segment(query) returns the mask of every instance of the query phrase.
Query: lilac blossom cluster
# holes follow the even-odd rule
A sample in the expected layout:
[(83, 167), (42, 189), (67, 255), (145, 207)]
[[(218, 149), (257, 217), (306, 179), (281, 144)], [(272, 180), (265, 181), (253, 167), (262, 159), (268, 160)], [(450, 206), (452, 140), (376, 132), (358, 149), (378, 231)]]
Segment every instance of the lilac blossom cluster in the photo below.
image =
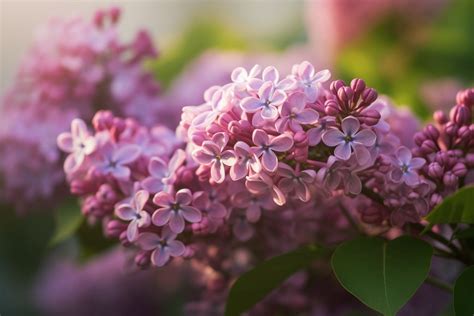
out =
[(14, 204), (18, 212), (28, 212), (33, 203), (37, 206), (39, 202), (43, 201), (50, 206), (57, 200), (52, 198), (60, 191), (64, 178), (61, 168), (61, 157), (56, 145), (56, 138), (58, 134), (68, 129), (69, 122), (77, 116), (89, 120), (97, 110), (108, 107), (116, 113), (135, 118), (145, 124), (149, 125), (157, 120), (157, 112), (160, 108), (160, 88), (150, 73), (143, 68), (143, 62), (149, 58), (155, 58), (157, 53), (147, 32), (141, 31), (129, 42), (125, 42), (120, 39), (117, 29), (120, 13), (118, 8), (98, 11), (91, 20), (79, 17), (61, 19), (53, 19), (40, 30), (30, 50), (23, 59), (14, 82), (3, 97), (0, 118), (0, 181), (2, 185), (0, 198)]

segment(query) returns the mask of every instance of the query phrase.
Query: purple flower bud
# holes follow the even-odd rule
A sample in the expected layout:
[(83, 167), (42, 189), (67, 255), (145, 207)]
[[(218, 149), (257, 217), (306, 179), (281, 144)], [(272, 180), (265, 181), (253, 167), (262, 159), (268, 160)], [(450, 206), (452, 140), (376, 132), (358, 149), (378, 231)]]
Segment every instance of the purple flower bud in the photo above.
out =
[(421, 149), (424, 154), (428, 154), (436, 152), (438, 148), (436, 144), (431, 140), (428, 139), (423, 142), (420, 149)]
[(377, 99), (378, 95), (376, 91), (374, 89), (370, 88), (366, 88), (362, 94), (362, 98), (365, 104), (370, 104), (374, 102)]
[(428, 168), (428, 175), (433, 178), (440, 178), (442, 177), (444, 172), (443, 168), (438, 162), (434, 162), (430, 164)]
[(458, 181), (458, 177), (451, 172), (449, 170), (448, 173), (447, 171), (443, 177), (443, 182), (445, 186), (449, 187), (453, 187), (457, 185)]
[(337, 101), (332, 99), (330, 99), (326, 101), (324, 105), (325, 105), (325, 113), (328, 115), (334, 116), (338, 115), (341, 110)]
[(445, 131), (447, 135), (452, 137), (456, 136), (458, 128), (458, 127), (455, 123), (451, 122), (448, 122), (445, 127)]
[(383, 213), (379, 208), (375, 207), (372, 206), (358, 211), (361, 213), (361, 218), (363, 222), (370, 224), (380, 224), (384, 219)]
[(474, 105), (474, 88), (471, 88), (466, 90), (458, 92), (456, 98), (457, 104), (461, 104), (471, 107)]
[(430, 201), (430, 205), (433, 207), (441, 203), (443, 199), (442, 200), (442, 196), (436, 193), (434, 193), (431, 197)]
[(468, 153), (465, 157), (465, 161), (466, 165), (470, 168), (474, 167), (474, 153)]
[(125, 231), (126, 231), (128, 225), (125, 223), (121, 221), (117, 220), (111, 220), (106, 224), (105, 235), (109, 237), (113, 237), (117, 238), (118, 237)]
[(450, 116), (451, 118), (456, 124), (461, 125), (466, 125), (471, 123), (471, 111), (469, 107), (464, 105), (456, 105), (450, 112)]
[(431, 139), (435, 141), (437, 140), (440, 134), (437, 128), (433, 125), (432, 124), (428, 124), (425, 128), (424, 131), (425, 135)]
[(344, 86), (344, 87), (339, 88), (337, 95), (338, 99), (344, 104), (348, 104), (352, 102), (352, 99), (354, 94), (353, 90), (349, 87)]
[(435, 112), (434, 111), (433, 117), (435, 122), (436, 122), (441, 125), (442, 125), (446, 124), (449, 120), (445, 113), (439, 110)]
[(119, 198), (116, 193), (109, 184), (104, 184), (99, 187), (99, 188), (96, 194), (96, 197), (100, 202), (105, 203), (113, 204), (113, 203), (117, 202), (118, 198)]
[(469, 127), (467, 126), (461, 126), (458, 131), (457, 134), (461, 141), (465, 142), (469, 142), (470, 139), (471, 141), (471, 131)]
[(369, 126), (373, 126), (377, 124), (379, 121), (381, 117), (380, 113), (376, 110), (371, 109), (364, 111), (358, 116), (360, 120), (364, 123)]
[(141, 251), (135, 256), (134, 260), (136, 265), (143, 269), (144, 269), (150, 266), (151, 260), (150, 251)]
[(359, 95), (365, 90), (366, 86), (366, 85), (363, 79), (356, 78), (352, 80), (350, 86), (356, 95)]
[(126, 230), (122, 232), (119, 237), (120, 242), (122, 246), (127, 247), (131, 245), (131, 243), (128, 238), (127, 236), (127, 232)]
[(423, 142), (427, 139), (425, 134), (422, 132), (417, 132), (414, 136), (414, 140), (416, 145), (419, 146), (421, 146)]
[(344, 81), (340, 80), (335, 80), (330, 84), (330, 88), (331, 92), (335, 95), (337, 95), (338, 91), (340, 88), (345, 86), (345, 85)]
[(464, 163), (459, 162), (455, 164), (455, 165), (451, 170), (453, 174), (459, 177), (464, 177), (467, 173), (467, 169)]

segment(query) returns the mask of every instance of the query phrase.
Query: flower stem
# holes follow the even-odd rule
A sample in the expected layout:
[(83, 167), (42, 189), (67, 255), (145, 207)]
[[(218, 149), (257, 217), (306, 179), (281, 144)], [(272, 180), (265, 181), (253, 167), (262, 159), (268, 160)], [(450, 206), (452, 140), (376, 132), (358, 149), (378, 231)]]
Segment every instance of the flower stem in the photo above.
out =
[(428, 276), (425, 282), (441, 289), (447, 292), (452, 293), (453, 293), (453, 286), (438, 279), (432, 276)]

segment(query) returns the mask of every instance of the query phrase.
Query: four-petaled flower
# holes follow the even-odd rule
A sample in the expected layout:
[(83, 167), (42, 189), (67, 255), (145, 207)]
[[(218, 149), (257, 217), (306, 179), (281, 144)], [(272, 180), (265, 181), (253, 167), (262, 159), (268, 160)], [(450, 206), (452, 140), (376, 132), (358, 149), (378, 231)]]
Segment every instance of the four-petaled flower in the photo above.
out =
[(319, 91), (321, 88), (321, 83), (325, 82), (329, 79), (331, 75), (329, 70), (323, 70), (316, 73), (314, 68), (312, 64), (307, 61), (305, 61), (300, 64), (295, 65), (292, 70), (293, 75), (298, 84), (303, 90), (307, 98), (308, 102), (315, 102), (319, 95)]
[(251, 170), (257, 173), (261, 171), (261, 166), (260, 162), (255, 154), (248, 144), (239, 140), (234, 146), (234, 151), (237, 158), (236, 162), (232, 165), (229, 173), (232, 180), (236, 181), (241, 179), (248, 175), (249, 171)]
[(182, 149), (178, 149), (174, 154), (168, 163), (158, 157), (154, 157), (149, 161), (148, 169), (150, 176), (144, 179), (141, 184), (143, 188), (152, 193), (156, 193), (162, 191), (170, 192), (174, 183), (176, 179), (175, 173), (178, 168), (182, 165), (186, 158), (186, 154)]
[(264, 131), (259, 129), (255, 129), (252, 136), (253, 143), (257, 146), (253, 148), (257, 157), (261, 157), (262, 162), (262, 166), (268, 171), (273, 172), (277, 169), (278, 165), (278, 158), (275, 152), (283, 152), (287, 151), (292, 148), (294, 142), (292, 138), (288, 135), (283, 134), (270, 139), (269, 135)]
[(162, 232), (161, 236), (154, 233), (146, 232), (139, 235), (137, 241), (138, 245), (144, 250), (150, 251), (153, 250), (151, 256), (151, 260), (152, 264), (158, 267), (164, 266), (168, 262), (171, 257), (178, 257), (183, 255), (185, 251), (185, 246), (181, 241), (175, 240), (176, 235), (168, 229), (164, 228)]
[(296, 171), (285, 163), (279, 163), (278, 172), (282, 178), (279, 182), (279, 188), (285, 193), (289, 193), (294, 191), (296, 195), (301, 201), (305, 202), (309, 201), (310, 197), (311, 197), (309, 185), (313, 183), (316, 177), (316, 173), (314, 170), (310, 170)]
[(279, 132), (284, 132), (288, 127), (295, 132), (302, 131), (303, 129), (301, 125), (313, 124), (317, 122), (319, 116), (318, 112), (314, 110), (309, 108), (305, 108), (306, 102), (306, 96), (302, 93), (297, 92), (290, 96), (280, 109), (280, 113), (281, 117), (276, 123), (276, 127)]
[(390, 173), (390, 177), (393, 181), (398, 182), (405, 182), (407, 185), (412, 186), (419, 184), (419, 178), (418, 174), (416, 170), (420, 169), (425, 163), (425, 159), (417, 157), (412, 158), (412, 153), (408, 148), (404, 147), (400, 147), (396, 152), (393, 161), (395, 167)]
[(228, 134), (221, 132), (215, 134), (210, 141), (204, 141), (201, 146), (202, 147), (193, 152), (193, 156), (197, 162), (205, 165), (209, 165), (211, 169), (211, 178), (217, 183), (222, 183), (225, 178), (225, 169), (224, 165), (231, 166), (236, 162), (236, 158), (234, 152), (231, 150), (223, 150), (227, 144), (228, 140)]
[(200, 211), (194, 207), (190, 205), (193, 199), (191, 191), (188, 189), (181, 189), (176, 193), (175, 197), (166, 192), (160, 192), (155, 195), (153, 199), (153, 202), (160, 207), (154, 213), (152, 217), (152, 222), (157, 226), (163, 226), (169, 223), (169, 227), (174, 233), (178, 234), (184, 231), (185, 224), (185, 220), (191, 223), (195, 223), (201, 221), (202, 216)]
[(135, 161), (139, 157), (141, 153), (141, 149), (139, 146), (130, 144), (122, 145), (115, 145), (111, 143), (107, 143), (100, 149), (101, 157), (97, 167), (100, 172), (105, 175), (110, 175), (114, 176), (117, 180), (128, 180), (131, 174), (130, 168), (127, 165)]
[(125, 221), (130, 221), (127, 230), (127, 237), (129, 241), (135, 241), (137, 237), (138, 233), (138, 228), (145, 227), (149, 226), (150, 222), (150, 216), (148, 212), (143, 209), (149, 197), (149, 193), (145, 190), (137, 191), (128, 204), (122, 204), (117, 206), (115, 210), (115, 215), (121, 219)]
[(353, 149), (355, 151), (358, 161), (362, 164), (367, 163), (370, 159), (370, 154), (367, 148), (375, 144), (376, 136), (374, 132), (368, 129), (364, 129), (360, 130), (360, 123), (357, 118), (350, 116), (343, 119), (341, 124), (342, 132), (337, 128), (334, 127), (329, 129), (322, 135), (322, 139), (325, 144), (332, 147), (336, 146), (334, 153), (336, 157), (342, 160), (348, 160), (350, 157)]
[(57, 144), (60, 149), (70, 154), (67, 158), (64, 164), (65, 173), (71, 172), (77, 169), (81, 165), (84, 160), (85, 156), (90, 155), (96, 149), (96, 142), (94, 137), (90, 135), (84, 122), (80, 119), (74, 119), (71, 123), (71, 132), (66, 132), (59, 135), (57, 140)]
[(275, 120), (278, 116), (278, 107), (282, 105), (286, 99), (286, 94), (282, 91), (275, 88), (273, 82), (264, 82), (258, 91), (258, 96), (253, 98), (253, 96), (242, 99), (240, 105), (243, 110), (248, 113), (255, 113), (252, 122), (254, 125), (258, 125), (262, 124), (266, 120)]

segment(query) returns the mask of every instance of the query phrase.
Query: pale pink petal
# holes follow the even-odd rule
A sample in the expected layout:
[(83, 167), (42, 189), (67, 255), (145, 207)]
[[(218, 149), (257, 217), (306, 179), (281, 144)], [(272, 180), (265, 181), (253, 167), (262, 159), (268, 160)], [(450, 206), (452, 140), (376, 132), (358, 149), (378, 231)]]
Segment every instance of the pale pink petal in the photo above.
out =
[(150, 161), (148, 166), (148, 170), (150, 174), (154, 177), (158, 178), (162, 178), (166, 176), (168, 169), (167, 165), (166, 164), (162, 159), (157, 157), (153, 157)]
[(269, 139), (267, 133), (260, 129), (255, 129), (252, 136), (252, 139), (255, 145), (261, 147), (259, 146), (264, 146), (269, 144)]
[(137, 211), (143, 210), (144, 207), (147, 202), (149, 197), (149, 193), (145, 190), (141, 190), (137, 192), (136, 193), (134, 197), (134, 206)]
[(305, 202), (309, 201), (311, 196), (310, 193), (310, 192), (306, 184), (299, 182), (295, 187), (295, 191), (296, 195), (301, 201)]
[(354, 148), (355, 155), (359, 165), (363, 166), (370, 162), (372, 157), (371, 156), (369, 151), (365, 146), (359, 145), (355, 145)]
[(115, 210), (115, 215), (121, 219), (127, 221), (129, 221), (135, 218), (136, 214), (136, 210), (131, 207), (130, 205), (126, 204), (121, 204), (123, 205), (119, 205)]
[(176, 194), (176, 203), (177, 203), (181, 205), (189, 205), (192, 201), (192, 194), (190, 190), (188, 189), (180, 189)]
[(245, 162), (241, 160), (233, 165), (231, 168), (229, 173), (232, 180), (235, 181), (239, 180), (247, 176), (248, 170), (248, 169)]
[(279, 79), (279, 75), (278, 71), (275, 67), (271, 66), (269, 66), (265, 68), (262, 74), (262, 77), (264, 81), (268, 81), (277, 82)]
[(164, 185), (162, 181), (159, 179), (152, 177), (148, 177), (141, 182), (141, 186), (146, 190), (152, 193), (156, 193), (162, 190), (163, 190)]
[(222, 183), (225, 179), (225, 170), (224, 165), (219, 161), (221, 160), (217, 160), (213, 162), (211, 166), (211, 178), (217, 183)]
[(57, 139), (57, 146), (63, 151), (69, 153), (73, 152), (74, 148), (73, 147), (73, 139), (71, 134), (69, 133), (63, 133), (59, 135)]
[(206, 165), (211, 163), (215, 158), (215, 157), (213, 154), (209, 153), (205, 150), (201, 148), (194, 151), (193, 154), (192, 154), (195, 161), (201, 164), (205, 164)]
[(345, 136), (341, 131), (336, 128), (331, 128), (327, 130), (322, 134), (322, 139), (325, 145), (333, 147), (343, 143), (344, 143)]
[(149, 226), (151, 222), (151, 218), (149, 213), (145, 211), (141, 211), (139, 212), (140, 218), (141, 219), (137, 219), (138, 227), (147, 227)]
[(413, 169), (418, 169), (422, 167), (425, 163), (426, 161), (425, 159), (416, 157), (416, 158), (411, 159), (410, 163), (410, 167)]
[(303, 61), (298, 67), (297, 71), (299, 76), (304, 79), (311, 79), (314, 75), (315, 70), (314, 69), (313, 65), (307, 61)]
[(202, 148), (208, 153), (213, 155), (214, 157), (221, 154), (221, 150), (220, 146), (212, 141), (204, 141), (202, 144)]
[(401, 181), (403, 174), (403, 172), (399, 169), (393, 169), (389, 174), (390, 179), (395, 182), (397, 183)]
[(234, 69), (231, 74), (231, 80), (234, 82), (243, 82), (248, 79), (248, 74), (246, 70), (242, 67), (238, 67)]
[(183, 243), (182, 242), (177, 240), (172, 240), (174, 241), (170, 241), (167, 245), (170, 255), (174, 257), (178, 257), (183, 255), (185, 251), (185, 247)]
[(83, 120), (76, 118), (71, 123), (71, 133), (73, 138), (77, 138), (82, 139), (87, 136), (88, 132), (87, 127)]
[(276, 107), (272, 105), (267, 106), (263, 107), (260, 113), (261, 117), (265, 120), (273, 120), (277, 118), (278, 116), (278, 111)]
[(135, 145), (124, 145), (115, 150), (112, 157), (114, 161), (118, 162), (122, 164), (126, 164), (130, 163), (134, 161), (139, 157), (141, 153), (141, 149), (139, 146)]
[(347, 160), (350, 158), (351, 154), (351, 147), (349, 143), (342, 143), (335, 148), (334, 155), (338, 158), (342, 160)]
[(326, 69), (318, 72), (313, 76), (313, 82), (325, 82), (330, 79), (331, 75), (330, 71)]
[(320, 128), (312, 128), (307, 131), (308, 143), (311, 146), (315, 146), (320, 143), (321, 139), (322, 133)]
[(272, 82), (266, 82), (262, 84), (262, 85), (259, 89), (258, 94), (260, 98), (261, 102), (263, 99), (264, 101), (269, 100), (270, 100), (272, 93), (274, 89), (273, 84)]
[(250, 204), (246, 211), (246, 217), (249, 222), (253, 223), (257, 223), (261, 216), (261, 209), (259, 205), (255, 204)]
[(229, 150), (225, 150), (227, 151), (222, 152), (221, 157), (221, 162), (226, 165), (229, 166), (230, 166), (234, 165), (237, 161), (237, 159), (233, 151)]
[(262, 157), (262, 165), (266, 170), (270, 172), (274, 172), (277, 168), (278, 164), (278, 159), (276, 155), (273, 151), (269, 150), (265, 151), (264, 150)]
[(171, 217), (174, 213), (170, 208), (160, 208), (153, 213), (152, 217), (152, 221), (154, 225), (159, 226), (163, 226), (167, 224), (170, 221)]
[(136, 241), (139, 246), (144, 250), (151, 250), (156, 248), (159, 244), (161, 240), (161, 238), (157, 235), (153, 233), (146, 232), (139, 235)]
[(184, 150), (180, 149), (178, 149), (173, 155), (168, 164), (168, 168), (172, 174), (175, 170), (176, 170), (185, 162), (186, 158), (186, 154)]
[(115, 178), (124, 180), (129, 179), (131, 173), (130, 168), (119, 165), (116, 166), (116, 167), (110, 170), (110, 172)]
[(313, 183), (316, 177), (316, 171), (312, 170), (305, 170), (301, 172), (300, 177), (302, 181), (308, 184), (309, 184)]
[(219, 203), (212, 203), (209, 208), (208, 211), (209, 217), (218, 219), (223, 218), (227, 215), (227, 210), (225, 206), (223, 204)]
[(161, 267), (165, 265), (169, 260), (170, 256), (169, 252), (165, 249), (161, 247), (159, 247), (155, 249), (152, 254), (151, 257), (152, 264), (158, 267)]
[(348, 192), (356, 195), (360, 193), (362, 189), (362, 185), (359, 177), (351, 173), (347, 178), (346, 181), (346, 189)]
[(303, 109), (300, 113), (296, 114), (295, 118), (293, 119), (295, 120), (301, 124), (314, 124), (318, 121), (319, 117), (319, 116), (318, 112), (312, 109)]
[(185, 220), (189, 222), (194, 223), (201, 221), (202, 217), (201, 212), (197, 209), (195, 207), (184, 205), (182, 205), (181, 208), (181, 213)]
[(274, 186), (272, 188), (272, 194), (273, 202), (279, 206), (281, 206), (285, 204), (286, 202), (286, 198), (284, 194), (278, 187)]
[(219, 149), (219, 151), (222, 151), (226, 145), (229, 139), (228, 133), (220, 132), (215, 134), (212, 137), (212, 141)]
[(360, 123), (358, 119), (354, 117), (350, 116), (348, 116), (342, 120), (341, 127), (345, 135), (353, 135), (358, 131), (360, 127)]
[(170, 219), (169, 224), (170, 229), (175, 233), (178, 234), (184, 231), (185, 223), (185, 222), (182, 216), (176, 212), (172, 212), (171, 215)]
[(285, 102), (287, 98), (286, 94), (282, 91), (280, 90), (276, 90), (273, 94), (271, 101), (272, 104), (276, 106), (280, 106), (281, 105)]
[(279, 135), (271, 140), (271, 148), (273, 151), (282, 152), (288, 151), (293, 145), (293, 140), (290, 136), (286, 135)]
[(251, 151), (250, 146), (244, 142), (242, 141), (238, 141), (234, 146), (234, 150), (236, 154), (240, 157), (246, 157)]
[(249, 113), (253, 113), (257, 111), (261, 108), (262, 108), (263, 104), (260, 100), (254, 97), (246, 97), (240, 102), (240, 106), (245, 112)]
[(282, 177), (291, 178), (295, 176), (295, 171), (291, 167), (284, 163), (279, 163), (278, 169), (279, 167), (279, 173)]
[(129, 224), (127, 228), (127, 239), (132, 242), (137, 238), (138, 234), (138, 224), (136, 220), (132, 220)]
[(376, 135), (373, 131), (366, 129), (364, 129), (357, 133), (358, 134), (353, 135), (353, 142), (361, 144), (365, 146), (373, 146), (375, 143), (376, 139)]
[(289, 178), (284, 178), (280, 180), (278, 184), (279, 188), (285, 193), (288, 193), (292, 191), (295, 187), (295, 182), (293, 179)]
[(319, 89), (312, 85), (310, 86), (305, 86), (304, 88), (304, 92), (309, 103), (310, 102), (314, 102), (317, 100), (319, 93)]
[(95, 151), (96, 145), (96, 140), (92, 137), (86, 137), (88, 138), (84, 139), (82, 145), (84, 146), (83, 149), (84, 154), (88, 155)]
[(73, 154), (69, 154), (71, 155), (68, 155), (64, 163), (64, 166), (63, 166), (65, 173), (71, 173), (77, 170), (77, 169), (80, 165), (79, 166), (76, 162), (76, 160)]
[(408, 148), (404, 147), (401, 147), (397, 150), (396, 155), (400, 162), (408, 166), (410, 163), (412, 157), (412, 153), (411, 152)]
[(418, 174), (412, 171), (408, 171), (403, 174), (403, 179), (406, 184), (410, 186), (414, 186), (418, 184), (419, 182), (419, 178)]
[(296, 92), (289, 97), (287, 101), (287, 104), (290, 104), (293, 110), (292, 112), (296, 113), (300, 113), (304, 108), (306, 104), (306, 95), (300, 92)]

